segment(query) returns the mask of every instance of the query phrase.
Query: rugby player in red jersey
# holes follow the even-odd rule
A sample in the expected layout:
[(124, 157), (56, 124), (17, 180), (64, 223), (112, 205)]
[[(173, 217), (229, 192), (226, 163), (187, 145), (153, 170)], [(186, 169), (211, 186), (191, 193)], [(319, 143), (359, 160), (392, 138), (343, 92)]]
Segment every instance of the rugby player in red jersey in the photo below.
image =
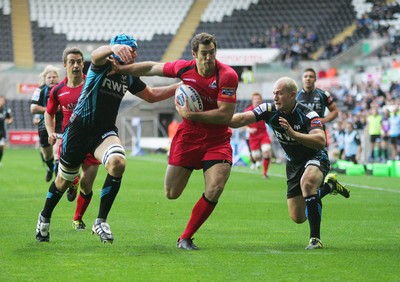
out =
[(203, 105), (203, 112), (191, 112), (187, 105), (181, 106), (176, 103), (176, 107), (183, 120), (178, 129), (172, 141), (169, 158), (169, 163), (166, 171), (164, 187), (167, 199), (176, 199), (181, 195), (187, 184), (193, 170), (203, 169), (205, 184), (204, 192), (193, 208), (189, 221), (185, 229), (178, 239), (176, 247), (188, 250), (196, 250), (197, 246), (193, 242), (192, 237), (212, 213), (223, 191), (230, 174), (232, 162), (232, 149), (230, 144), (231, 132), (227, 125), (231, 119), (235, 110), (236, 100), (236, 92), (238, 85), (238, 76), (232, 68), (216, 60), (217, 44), (214, 35), (203, 32), (195, 35), (191, 42), (193, 60), (179, 60), (172, 62), (145, 62), (122, 66), (114, 62), (114, 71), (137, 76), (158, 76), (178, 78), (184, 83), (192, 87), (200, 94)]

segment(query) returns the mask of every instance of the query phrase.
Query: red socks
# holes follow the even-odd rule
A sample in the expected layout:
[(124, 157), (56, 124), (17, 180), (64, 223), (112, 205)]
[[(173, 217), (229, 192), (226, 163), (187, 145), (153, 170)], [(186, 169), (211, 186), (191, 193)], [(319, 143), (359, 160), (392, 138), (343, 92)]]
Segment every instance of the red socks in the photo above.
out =
[(92, 198), (93, 192), (89, 193), (91, 194), (86, 195), (79, 193), (77, 200), (77, 204), (75, 213), (74, 217), (74, 221), (77, 220), (81, 220)]
[(192, 238), (193, 235), (201, 226), (207, 219), (213, 211), (217, 203), (214, 203), (207, 200), (203, 194), (202, 196), (193, 208), (191, 216), (187, 225), (184, 231), (180, 237), (180, 239)]
[(265, 159), (264, 157), (263, 162), (263, 175), (266, 176), (267, 174), (268, 168), (270, 163), (270, 159)]

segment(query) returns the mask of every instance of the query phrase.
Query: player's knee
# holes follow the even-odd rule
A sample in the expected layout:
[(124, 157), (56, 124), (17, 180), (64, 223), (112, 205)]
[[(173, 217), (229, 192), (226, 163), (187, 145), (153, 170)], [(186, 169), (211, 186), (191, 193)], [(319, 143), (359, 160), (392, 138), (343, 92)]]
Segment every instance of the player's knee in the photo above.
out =
[(298, 224), (301, 224), (305, 222), (306, 220), (305, 214), (304, 216), (292, 215), (291, 216), (292, 221)]
[(165, 197), (170, 200), (173, 200), (178, 198), (180, 196), (178, 195), (177, 194), (172, 191), (174, 190), (169, 189), (165, 189)]
[(125, 170), (126, 164), (126, 159), (118, 156), (113, 156), (109, 161), (106, 167), (107, 167), (108, 173), (112, 175), (117, 177), (121, 177), (123, 174)]
[[(180, 193), (175, 189), (173, 189), (173, 187), (165, 185), (164, 188), (165, 197), (168, 199), (173, 200), (179, 198), (180, 194), (181, 196), (181, 192)], [(181, 191), (183, 190), (181, 189), (178, 190)]]
[(88, 181), (86, 178), (82, 177), (80, 181), (80, 187), (81, 191), (83, 191), (85, 195), (89, 194), (92, 190), (93, 186), (93, 182), (92, 181)]
[(205, 192), (204, 194), (205, 196), (208, 200), (217, 202), (224, 189), (224, 184), (220, 183), (222, 184), (213, 185), (212, 187), (207, 187)]
[(106, 149), (103, 155), (102, 162), (105, 166), (110, 174), (114, 176), (119, 177), (124, 173), (126, 161), (125, 158), (125, 151), (123, 147), (118, 144), (114, 144), (112, 145)]
[(253, 159), (258, 160), (262, 159), (261, 158), (261, 154), (260, 150), (253, 150), (255, 151), (251, 151), (251, 152)]
[(56, 178), (56, 182), (64, 184), (62, 183), (66, 182), (64, 181), (73, 182), (74, 178), (79, 175), (79, 168), (73, 169), (68, 169), (62, 165), (59, 165), (59, 170)]

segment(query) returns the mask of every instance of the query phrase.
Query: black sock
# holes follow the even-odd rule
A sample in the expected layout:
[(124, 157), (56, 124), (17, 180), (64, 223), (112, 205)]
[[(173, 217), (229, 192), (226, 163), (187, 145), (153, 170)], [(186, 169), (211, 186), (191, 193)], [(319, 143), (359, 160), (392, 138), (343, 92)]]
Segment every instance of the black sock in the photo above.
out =
[(320, 199), (321, 199), (327, 195), (328, 194), (332, 192), (332, 188), (331, 187), (328, 183), (324, 183), (318, 190), (318, 195)]
[(100, 196), (100, 206), (98, 216), (97, 218), (100, 218), (106, 220), (109, 212), (115, 199), (117, 194), (118, 194), (121, 183), (122, 176), (121, 178), (117, 178), (107, 174), (107, 176), (102, 189)]
[(46, 161), (46, 164), (48, 168), (48, 171), (53, 171), (54, 163), (54, 158), (51, 159)]
[(92, 198), (93, 194), (93, 192), (92, 190), (89, 194), (85, 195), (81, 190), (80, 193), (81, 197), (85, 199), (89, 199)]
[(322, 204), (317, 194), (313, 195), (312, 195), (305, 198), (306, 208), (306, 215), (308, 219), (310, 227), (310, 237), (320, 238), (320, 227), (322, 212)]
[(53, 181), (50, 186), (48, 192), (44, 207), (41, 213), (42, 216), (46, 218), (51, 218), (52, 213), (54, 209), (58, 203), (61, 198), (63, 194), (63, 192), (59, 191), (56, 187), (54, 181)]
[(0, 149), (0, 162), (1, 162), (3, 155), (3, 149)]

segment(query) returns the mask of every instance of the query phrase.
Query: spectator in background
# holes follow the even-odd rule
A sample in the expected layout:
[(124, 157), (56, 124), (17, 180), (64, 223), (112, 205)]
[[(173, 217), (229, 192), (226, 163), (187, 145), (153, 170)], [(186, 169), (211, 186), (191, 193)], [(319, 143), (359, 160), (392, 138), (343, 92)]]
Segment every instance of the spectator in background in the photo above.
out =
[[(370, 138), (371, 145), (371, 149), (370, 153), (369, 162), (373, 162), (376, 160), (380, 161), (379, 160), (381, 155), (381, 129), (382, 117), (379, 113), (377, 108), (372, 108), (370, 113), (367, 118), (368, 134)], [(375, 155), (375, 150), (377, 151), (377, 155)]]
[(400, 68), (400, 62), (396, 59), (398, 58), (393, 58), (392, 61), (392, 68)]
[(381, 124), (381, 135), (382, 139), (381, 148), (382, 154), (381, 159), (382, 157), (382, 162), (386, 162), (386, 161), (388, 158), (388, 148), (389, 138), (390, 122), (389, 120), (390, 116), (390, 112), (388, 108), (385, 108), (382, 119)]
[(167, 128), (169, 141), (167, 152), (167, 156), (169, 157), (170, 147), (172, 141), (175, 135), (180, 124), (180, 123), (176, 117), (174, 117), (174, 118), (170, 123)]
[(390, 140), (391, 148), (391, 159), (394, 160), (400, 160), (399, 156), (400, 156), (399, 152), (400, 140), (400, 115), (399, 108), (400, 107), (396, 106), (393, 111), (389, 119), (390, 128), (389, 131)]
[(6, 99), (4, 96), (0, 96), (0, 166), (2, 165), (1, 161), (2, 161), (5, 146), (7, 138), (7, 134), (6, 129), (7, 131), (7, 126), (13, 122), (12, 112), (10, 108), (6, 107)]
[(345, 129), (344, 122), (340, 121), (338, 121), (337, 124), (337, 128), (334, 130), (333, 135), (333, 140), (332, 145), (338, 150), (337, 154), (337, 158), (339, 159), (343, 159), (344, 153), (344, 141)]
[(254, 83), (254, 75), (252, 70), (247, 67), (244, 67), (241, 76), (241, 81), (242, 79), (243, 83), (248, 84)]
[(168, 136), (171, 141), (175, 135), (178, 128), (180, 124), (180, 122), (176, 119), (178, 118), (174, 118), (170, 123), (168, 126)]
[(361, 142), (360, 136), (358, 132), (358, 131), (353, 128), (353, 124), (351, 120), (346, 122), (344, 138), (343, 140), (344, 142), (344, 156), (346, 161), (350, 161), (354, 163), (355, 164), (357, 164), (361, 157), (361, 149), (362, 151)]
[(319, 79), (324, 78), (328, 77), (327, 76), (326, 70), (322, 69), (318, 71), (318, 77)]
[(349, 111), (353, 111), (355, 108), (356, 100), (355, 102), (354, 96), (350, 95), (346, 95), (345, 98), (344, 104), (346, 107), (348, 112)]

